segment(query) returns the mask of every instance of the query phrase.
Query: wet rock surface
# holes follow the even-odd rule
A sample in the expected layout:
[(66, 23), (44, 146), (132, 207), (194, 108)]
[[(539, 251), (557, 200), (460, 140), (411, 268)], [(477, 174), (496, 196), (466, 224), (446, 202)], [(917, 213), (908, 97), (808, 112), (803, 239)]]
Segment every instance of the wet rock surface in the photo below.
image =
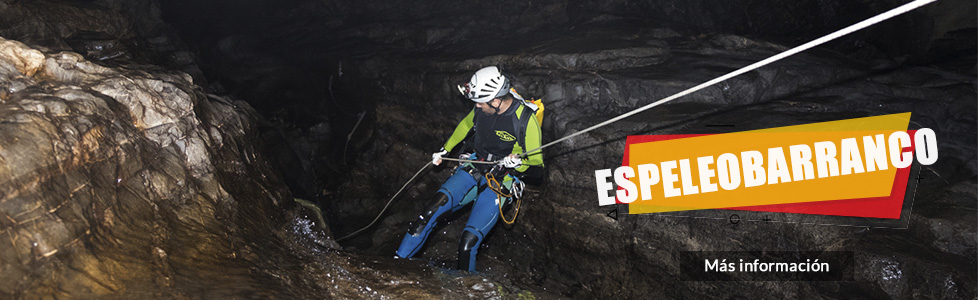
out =
[[(866, 71), (815, 56), (804, 56), (755, 73), (595, 131), (545, 150), (549, 174), (525, 203), (516, 226), (498, 225), (480, 252), (480, 268), (498, 276), (515, 277), (574, 298), (608, 297), (642, 298), (650, 293), (670, 298), (770, 295), (775, 298), (902, 298), (915, 297), (966, 298), (975, 292), (975, 146), (975, 98), (973, 78), (925, 68)], [(902, 112), (913, 111), (912, 128), (928, 127), (940, 132), (939, 147), (942, 156), (937, 164), (923, 168), (907, 229), (875, 229), (764, 222), (728, 223), (729, 212), (707, 212), (703, 216), (720, 218), (713, 220), (648, 215), (626, 216), (617, 221), (604, 216), (612, 208), (596, 206), (592, 171), (619, 165), (626, 135), (730, 132)], [(593, 74), (561, 73), (538, 70), (517, 70), (524, 93), (549, 99), (544, 129), (544, 140), (558, 138), (698, 83), (744, 59), (744, 51), (712, 49), (710, 58), (672, 47), (670, 62), (652, 68)], [(349, 225), (364, 224), (371, 214), (355, 217), (359, 211), (378, 212), (395, 187), (377, 187), (369, 182), (404, 182), (449, 133), (468, 105), (440, 86), (445, 82), (464, 81), (464, 73), (447, 72), (443, 77), (430, 80), (431, 85), (420, 85), (421, 94), (441, 93), (445, 102), (429, 99), (380, 106), (376, 113), (389, 116), (378, 121), (378, 148), (364, 150), (362, 160), (372, 164), (352, 172), (352, 183), (341, 187), (346, 196), (333, 204), (339, 232), (350, 232)], [(857, 259), (855, 282), (834, 283), (727, 283), (678, 281), (680, 251), (766, 251), (855, 251)], [(443, 167), (414, 185), (413, 191), (394, 204), (391, 215), (368, 237), (350, 244), (380, 256), (396, 248), (401, 235), (450, 171)], [(422, 257), (435, 260), (452, 260), (466, 214), (462, 214), (432, 237)], [(441, 110), (445, 115), (429, 114), (421, 122), (415, 115)], [(805, 222), (832, 223), (830, 218), (810, 218)], [(664, 74), (684, 73), (685, 81)], [(920, 80), (936, 80), (931, 84), (913, 84)], [(377, 78), (396, 82), (398, 76)], [(694, 65), (683, 55), (699, 59)], [(770, 52), (758, 50), (757, 59)], [(467, 61), (455, 66), (465, 70)]]
[(206, 81), (197, 66), (196, 57), (176, 34), (172, 27), (162, 21), (159, 5), (154, 1), (143, 1), (96, 0), (98, 1), (0, 1), (0, 34), (7, 39), (20, 41), (33, 47), (54, 51), (69, 51), (81, 54), (88, 60), (97, 61), (104, 65), (113, 66), (135, 63), (156, 65), (185, 72), (194, 77), (196, 83), (204, 85)]
[[(205, 92), (188, 73), (135, 62), (133, 57), (107, 57), (66, 51), (74, 45), (114, 45), (106, 34), (67, 34), (70, 41), (35, 47), (0, 37), (0, 142), (0, 232), (8, 244), (0, 249), (0, 299), (90, 298), (158, 298), (171, 299), (282, 298), (287, 299), (354, 298), (503, 298), (514, 295), (547, 296), (505, 281), (441, 270), (419, 262), (367, 257), (340, 251), (328, 228), (311, 208), (297, 205), (264, 154), (257, 122), (262, 117), (245, 102)], [(105, 8), (93, 8), (93, 18)], [(46, 41), (26, 39), (44, 45)]]
[[(543, 184), (534, 188), (515, 226), (498, 225), (480, 250), (480, 269), (491, 276), (514, 278), (574, 298), (624, 297), (705, 298), (751, 297), (792, 298), (971, 298), (976, 291), (976, 131), (974, 72), (959, 73), (932, 67), (910, 66), (888, 59), (863, 60), (818, 48), (735, 78), (684, 98), (544, 150), (549, 172)], [(359, 85), (381, 87), (363, 92), (383, 101), (377, 104), (374, 141), (359, 154), (360, 167), (350, 170), (351, 181), (341, 186), (330, 206), (334, 216), (333, 231), (349, 232), (366, 223), (441, 144), (472, 105), (456, 95), (453, 84), (465, 82), (472, 72), (485, 65), (503, 65), (517, 81), (516, 88), (525, 96), (545, 98), (547, 110), (543, 128), (545, 141), (562, 137), (787, 49), (780, 44), (729, 34), (687, 35), (665, 28), (625, 31), (597, 23), (571, 31), (536, 31), (492, 40), (502, 47), (475, 47), (483, 42), (461, 38), (449, 46), (438, 42), (421, 47), (386, 41), (387, 47), (408, 49), (343, 61), (343, 70), (365, 81)], [(939, 162), (921, 169), (912, 211), (903, 229), (874, 229), (775, 222), (728, 223), (729, 211), (704, 211), (689, 216), (713, 217), (721, 220), (651, 215), (625, 216), (616, 221), (605, 216), (611, 208), (596, 206), (593, 171), (619, 165), (626, 135), (641, 134), (723, 133), (912, 111), (911, 128), (931, 128), (938, 132)], [(679, 251), (852, 251), (856, 253), (855, 280), (850, 282), (679, 282)], [(419, 179), (373, 231), (344, 245), (380, 256), (395, 250), (409, 223), (425, 208), (451, 167), (442, 167)], [(420, 257), (451, 265), (467, 214), (462, 213), (434, 232)], [(806, 223), (833, 224), (833, 218), (806, 218)], [(779, 218), (776, 214), (752, 214), (752, 219)]]
[[(239, 234), (232, 239), (228, 232), (257, 229), (223, 222), (241, 217), (239, 213), (270, 218), (252, 210), (283, 210), (274, 199), (286, 199), (287, 190), (277, 189), (245, 194), (227, 184), (238, 180), (271, 187), (275, 182), (260, 174), (267, 165), (242, 163), (245, 151), (255, 151), (246, 144), (247, 117), (237, 117), (233, 103), (208, 102), (202, 93), (194, 88), (189, 75), (148, 68), (121, 70), (99, 66), (72, 52), (44, 53), (15, 41), (2, 40), (5, 82), (17, 82), (22, 86), (3, 96), (4, 173), (3, 226), (11, 244), (3, 250), (4, 276), (2, 293), (9, 296), (69, 296), (74, 292), (99, 296), (153, 292), (149, 287), (195, 286), (204, 289), (195, 278), (221, 275), (224, 264), (246, 275), (248, 269), (233, 258), (252, 252)], [(238, 203), (250, 203), (241, 211), (237, 211)]]

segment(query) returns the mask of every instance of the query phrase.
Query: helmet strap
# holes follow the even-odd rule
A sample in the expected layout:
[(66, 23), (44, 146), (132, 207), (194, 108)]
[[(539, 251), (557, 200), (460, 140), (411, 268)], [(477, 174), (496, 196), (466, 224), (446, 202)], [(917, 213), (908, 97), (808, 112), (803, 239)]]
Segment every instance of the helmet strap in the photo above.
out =
[(493, 114), (498, 114), (499, 112), (499, 108), (501, 105), (501, 100), (497, 106), (495, 106), (491, 105), (492, 101), (491, 99), (489, 103), (487, 103), (489, 107), (493, 109)]

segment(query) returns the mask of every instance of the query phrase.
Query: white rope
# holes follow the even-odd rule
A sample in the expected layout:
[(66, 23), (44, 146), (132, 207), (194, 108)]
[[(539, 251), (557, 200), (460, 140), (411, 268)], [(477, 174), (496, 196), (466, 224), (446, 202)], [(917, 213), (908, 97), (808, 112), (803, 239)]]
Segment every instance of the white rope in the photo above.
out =
[(406, 187), (423, 171), (429, 166), (433, 164), (429, 162), (421, 168), (394, 194), (381, 211), (369, 224), (360, 229), (336, 240), (338, 241), (342, 241), (356, 235), (372, 226), (382, 216), (389, 206)]
[[(416, 172), (388, 201), (384, 207), (373, 220), (372, 222), (360, 229), (340, 238), (336, 239), (336, 241), (342, 241), (357, 235), (363, 231), (374, 225), (385, 212), (393, 201), (419, 174), (432, 164), (430, 161)], [(442, 157), (443, 160), (465, 162), (471, 163), (494, 164), (498, 162), (478, 161), (466, 160)]]
[(499, 162), (497, 161), (481, 161), (471, 160), (459, 159), (443, 157), (440, 159), (447, 161), (451, 161), (462, 162), (480, 164), (495, 164)]
[(938, 0), (916, 0), (878, 15), (842, 29), (825, 36), (788, 50), (763, 60), (726, 74), (647, 105), (613, 118), (580, 131), (551, 142), (526, 152), (520, 156), (524, 157), (528, 154), (542, 149), (585, 133), (631, 116), (707, 87), (739, 75), (809, 49), (845, 35), (854, 32), (933, 2)]
[[(520, 156), (524, 157), (528, 154), (545, 148), (590, 131), (618, 121), (707, 87), (766, 65), (822, 44), (832, 40), (910, 11), (938, 0), (916, 0), (837, 31), (755, 63), (739, 69), (657, 101), (572, 134), (525, 152)], [(416, 172), (387, 203), (383, 209), (370, 224), (337, 240), (341, 241), (356, 235), (373, 225), (383, 214), (392, 202), (404, 189), (411, 182), (425, 169), (433, 163), (429, 162)], [(451, 158), (441, 158), (450, 161), (463, 161), (473, 163), (493, 164), (498, 162), (459, 160)]]

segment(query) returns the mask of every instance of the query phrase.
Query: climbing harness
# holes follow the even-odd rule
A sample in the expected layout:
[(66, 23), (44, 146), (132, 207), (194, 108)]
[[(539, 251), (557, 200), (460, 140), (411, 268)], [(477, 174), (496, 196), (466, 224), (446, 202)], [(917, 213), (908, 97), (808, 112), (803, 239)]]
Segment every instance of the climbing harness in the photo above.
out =
[[(827, 35), (770, 57), (763, 60), (741, 68), (698, 85), (623, 114), (561, 138), (520, 154), (518, 155), (524, 158), (529, 154), (543, 149), (596, 129), (621, 120), (710, 86), (785, 58), (851, 33), (936, 1), (937, 0), (916, 0), (873, 17), (839, 30)], [(489, 186), (497, 193), (497, 197), (501, 195), (499, 183), (495, 183), (497, 188), (493, 188), (491, 181)], [(542, 120), (542, 105), (539, 110), (533, 109)], [(511, 91), (516, 97), (525, 103), (528, 103), (512, 90)], [(498, 163), (498, 161), (480, 162), (478, 163)], [(510, 224), (504, 217), (504, 221)], [(518, 213), (518, 203), (516, 212)]]
[[(780, 60), (859, 30), (918, 8), (924, 5), (929, 4), (938, 0), (916, 0), (878, 15), (790, 49), (763, 60), (741, 68), (649, 104), (561, 138), (518, 155), (525, 158), (529, 153), (538, 151), (564, 141), (639, 113), (731, 78)], [(432, 163), (428, 162), (425, 166), (420, 169), (388, 202), (384, 208), (369, 225), (337, 240), (339, 241), (349, 238), (372, 226), (386, 210), (390, 204), (411, 181)], [(496, 188), (492, 190), (498, 193), (496, 197), (500, 197), (501, 185), (493, 178)], [(495, 164), (500, 161), (465, 161), (470, 163)], [(447, 158), (441, 159), (451, 161), (464, 161), (459, 159)], [(511, 223), (504, 218), (507, 224)], [(460, 87), (460, 91), (465, 92)]]
[[(500, 184), (491, 171), (485, 175), (488, 187), (497, 194), (497, 200), (500, 216), (505, 223), (509, 225), (514, 224), (520, 209), (523, 189), (525, 188), (525, 184), (521, 181), (515, 178), (511, 188), (510, 189), (510, 194), (506, 194), (503, 190), (504, 187)], [(514, 214), (511, 220), (507, 220), (503, 212), (502, 208), (504, 204), (504, 198), (515, 198), (516, 204), (515, 202)]]

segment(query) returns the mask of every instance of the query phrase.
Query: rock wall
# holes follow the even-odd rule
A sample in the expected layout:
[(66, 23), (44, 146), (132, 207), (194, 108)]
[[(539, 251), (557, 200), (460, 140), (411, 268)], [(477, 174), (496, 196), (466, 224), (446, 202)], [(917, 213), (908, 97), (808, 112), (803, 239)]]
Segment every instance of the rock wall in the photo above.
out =
[[(758, 1), (605, 1), (468, 3), (347, 1), (227, 2), (96, 1), (0, 1), (0, 79), (1, 159), (0, 235), (7, 235), (12, 247), (0, 248), (0, 297), (237, 298), (448, 298), (565, 297), (688, 298), (745, 297), (904, 298), (966, 298), (975, 293), (976, 216), (975, 211), (976, 138), (973, 15), (973, 1), (947, 1), (914, 15), (724, 82), (675, 102), (547, 149), (548, 174), (543, 184), (532, 189), (516, 226), (499, 225), (480, 250), (480, 275), (468, 276), (439, 268), (452, 265), (464, 214), (437, 231), (418, 261), (388, 260), (405, 230), (451, 169), (440, 167), (420, 178), (371, 231), (339, 247), (290, 200), (294, 193), (323, 204), (331, 230), (343, 235), (365, 225), (441, 143), (472, 104), (458, 97), (453, 87), (483, 65), (503, 65), (524, 95), (547, 99), (544, 140), (553, 140), (776, 53), (792, 45), (897, 5), (891, 1), (836, 2)], [(913, 125), (938, 131), (941, 161), (922, 170), (908, 229), (871, 229), (760, 222), (734, 223), (659, 216), (625, 216), (615, 222), (593, 201), (593, 171), (618, 165), (625, 135), (728, 132), (902, 112), (913, 111)], [(854, 250), (858, 262), (857, 281), (718, 284), (681, 282), (677, 279), (679, 250)], [(186, 50), (161, 19), (172, 22), (197, 51)], [(245, 102), (208, 94), (234, 94)], [(194, 51), (204, 58), (201, 72)], [(269, 161), (285, 176), (281, 181)]]
[[(491, 3), (428, 1), (401, 2), (332, 0), (273, 3), (257, 0), (233, 2), (176, 0), (161, 2), (162, 17), (196, 48), (204, 61), (201, 65), (214, 85), (248, 102), (280, 129), (263, 131), (287, 184), (296, 195), (326, 204), (357, 163), (354, 155), (370, 142), (376, 104), (402, 101), (404, 97), (435, 97), (427, 91), (417, 94), (421, 81), (441, 79), (446, 71), (462, 78), (461, 72), (451, 69), (457, 61), (472, 60), (463, 67), (470, 70), (476, 63), (506, 60), (489, 58), (498, 54), (518, 56), (505, 62), (512, 68), (539, 68), (544, 79), (555, 70), (573, 70), (564, 76), (575, 76), (573, 87), (590, 80), (582, 73), (645, 66), (670, 57), (661, 39), (680, 36), (712, 38), (728, 47), (754, 47), (736, 44), (741, 36), (760, 43), (774, 42), (781, 45), (796, 45), (902, 4), (892, 0), (852, 1), (668, 1), (496, 1)], [(873, 27), (820, 48), (852, 64), (878, 66), (929, 64), (957, 72), (974, 73), (974, 1), (943, 0), (916, 13)], [(358, 78), (375, 78), (370, 72), (385, 72), (406, 69), (397, 85)], [(611, 89), (637, 95), (642, 93), (620, 84)], [(354, 66), (363, 61), (379, 65), (362, 68)], [(449, 85), (429, 85), (447, 93)], [(684, 77), (683, 72), (656, 76)], [(586, 83), (596, 90), (602, 82)]]
[[(813, 50), (727, 81), (652, 110), (545, 149), (548, 176), (525, 203), (516, 226), (498, 225), (480, 251), (480, 271), (540, 286), (573, 298), (644, 297), (684, 298), (753, 297), (760, 294), (775, 298), (908, 297), (966, 298), (976, 291), (975, 189), (976, 163), (976, 98), (974, 77), (929, 67), (906, 67), (883, 60), (858, 62), (825, 50)], [(359, 86), (383, 86), (372, 91), (379, 100), (374, 143), (360, 153), (361, 168), (355, 168), (331, 205), (336, 232), (350, 232), (380, 210), (391, 194), (438, 149), (471, 106), (453, 90), (481, 66), (502, 64), (517, 81), (516, 88), (525, 96), (544, 98), (547, 108), (543, 129), (545, 141), (557, 139), (787, 49), (777, 44), (726, 34), (683, 35), (665, 28), (621, 32), (598, 28), (582, 30), (572, 37), (544, 38), (509, 48), (449, 57), (436, 50), (344, 61), (344, 68), (364, 81)], [(937, 130), (941, 157), (937, 164), (923, 168), (907, 229), (874, 229), (773, 222), (727, 223), (729, 212), (707, 211), (691, 215), (722, 219), (718, 221), (653, 215), (625, 216), (616, 221), (605, 216), (610, 208), (597, 206), (593, 171), (619, 165), (625, 136), (635, 134), (723, 133), (913, 111), (911, 127)], [(694, 250), (721, 251), (855, 251), (857, 260), (855, 281), (834, 283), (803, 282), (726, 284), (678, 281), (679, 252)], [(393, 252), (409, 224), (428, 203), (451, 167), (442, 167), (421, 178), (391, 209), (392, 213), (371, 234), (346, 244), (377, 255)], [(450, 265), (467, 215), (463, 212), (433, 234), (421, 257)], [(814, 217), (804, 223), (833, 223), (831, 218)], [(786, 218), (776, 214), (754, 214), (750, 218)]]
[[(200, 70), (191, 64), (196, 59), (153, 60), (190, 54), (161, 23), (153, 24), (152, 2), (0, 2), (0, 95), (0, 234), (7, 245), (0, 248), (0, 299), (100, 298), (201, 299), (250, 298), (271, 299), (374, 298), (484, 298), (548, 296), (545, 292), (520, 288), (509, 281), (447, 273), (419, 262), (365, 257), (341, 251), (313, 206), (298, 207), (264, 152), (266, 147), (258, 124), (264, 119), (246, 102), (206, 92), (199, 79), (179, 70)], [(120, 50), (124, 55), (104, 56), (84, 49)], [(132, 48), (98, 48), (107, 45), (136, 45)], [(149, 39), (160, 44), (145, 48)], [(7, 22), (8, 15), (23, 23)], [(26, 42), (7, 39), (14, 35)], [(129, 18), (149, 15), (137, 21)]]
[[(975, 160), (974, 2), (945, 1), (775, 64), (724, 82), (670, 104), (546, 149), (549, 176), (526, 203), (517, 226), (499, 226), (480, 250), (480, 269), (492, 278), (507, 278), (575, 298), (627, 297), (699, 298), (742, 297), (906, 298), (911, 297), (964, 298), (975, 293)], [(554, 1), (474, 3), (355, 1), (300, 1), (284, 6), (251, 1), (238, 5), (183, 0), (165, 8), (186, 35), (211, 49), (212, 66), (224, 81), (266, 114), (297, 125), (286, 136), (301, 164), (290, 173), (303, 180), (328, 178), (329, 184), (296, 183), (292, 190), (306, 189), (325, 207), (333, 230), (343, 235), (369, 223), (405, 181), (436, 151), (471, 104), (458, 97), (454, 88), (480, 66), (500, 64), (518, 80), (517, 87), (523, 95), (547, 99), (544, 140), (559, 138), (901, 4), (896, 1)], [(593, 196), (593, 171), (618, 165), (626, 134), (719, 133), (913, 111), (913, 127), (931, 127), (939, 132), (941, 162), (924, 170), (907, 231), (764, 223), (733, 224), (656, 216), (627, 216), (616, 222), (606, 217), (607, 208), (597, 206)], [(725, 285), (678, 282), (678, 252), (684, 250), (841, 250), (857, 252), (858, 281), (839, 283), (750, 283)], [(406, 229), (451, 169), (442, 167), (423, 175), (369, 232), (344, 244), (347, 249), (383, 257), (390, 256)], [(464, 212), (434, 234), (421, 257), (440, 266), (452, 266)], [(192, 18), (196, 10), (214, 13), (233, 10), (241, 12), (213, 18)], [(288, 101), (266, 96), (289, 90)], [(213, 26), (221, 30), (197, 33), (194, 29)]]
[[(2, 197), (3, 230), (11, 244), (2, 251), (3, 283), (0, 293), (9, 296), (134, 295), (164, 291), (173, 286), (191, 286), (201, 291), (216, 283), (199, 280), (228, 273), (248, 274), (248, 268), (240, 259), (256, 252), (248, 243), (248, 237), (271, 242), (280, 237), (260, 230), (269, 224), (284, 224), (285, 212), (290, 208), (289, 194), (270, 173), (269, 165), (258, 159), (254, 142), (248, 140), (252, 127), (247, 105), (208, 100), (187, 75), (144, 66), (115, 70), (92, 63), (73, 52), (45, 53), (5, 38), (0, 41), (5, 92), (2, 98), (3, 142)], [(269, 189), (242, 189), (244, 182)]]
[(132, 63), (150, 64), (182, 71), (193, 76), (196, 83), (203, 85), (207, 83), (197, 64), (197, 57), (181, 40), (173, 29), (162, 21), (159, 6), (156, 2), (147, 0), (133, 1), (100, 0), (96, 1), (0, 1), (0, 34), (8, 39), (22, 42), (33, 47), (54, 51), (72, 51), (83, 55), (86, 59), (108, 63), (114, 65)]

